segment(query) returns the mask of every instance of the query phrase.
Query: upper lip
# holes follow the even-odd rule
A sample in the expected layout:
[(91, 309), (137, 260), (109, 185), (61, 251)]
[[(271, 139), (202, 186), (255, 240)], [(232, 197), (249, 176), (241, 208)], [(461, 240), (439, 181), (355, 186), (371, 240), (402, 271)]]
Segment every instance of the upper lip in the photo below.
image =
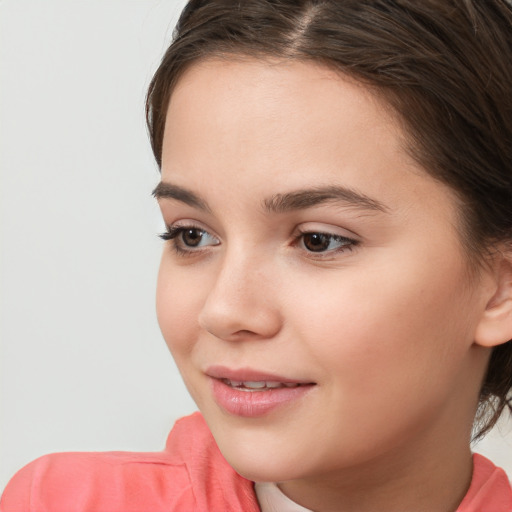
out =
[(301, 379), (295, 379), (250, 368), (237, 368), (239, 369), (225, 367), (225, 366), (216, 365), (208, 367), (205, 373), (210, 377), (218, 379), (223, 379), (246, 382), (273, 382), (299, 384), (314, 384), (313, 382)]

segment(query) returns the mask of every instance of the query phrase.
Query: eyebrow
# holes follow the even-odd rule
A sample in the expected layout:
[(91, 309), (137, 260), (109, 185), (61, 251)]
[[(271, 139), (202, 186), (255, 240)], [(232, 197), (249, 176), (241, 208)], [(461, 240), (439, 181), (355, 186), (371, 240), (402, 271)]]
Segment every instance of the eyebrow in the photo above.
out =
[[(362, 210), (388, 212), (389, 208), (382, 203), (350, 188), (338, 186), (326, 186), (308, 189), (302, 189), (286, 193), (279, 193), (263, 200), (264, 210), (269, 213), (282, 213), (310, 208), (325, 203), (343, 203), (347, 206), (355, 207)], [(201, 197), (186, 188), (166, 182), (160, 182), (151, 194), (157, 199), (173, 199), (202, 210), (211, 213), (211, 209)]]
[(352, 207), (363, 210), (378, 211), (386, 213), (390, 209), (382, 203), (350, 188), (338, 186), (326, 186), (310, 189), (304, 189), (282, 194), (277, 194), (267, 199), (263, 202), (266, 211), (276, 213), (282, 213), (295, 210), (305, 209), (325, 203), (340, 202)]
[(152, 192), (152, 194), (157, 200), (162, 199), (174, 199), (201, 210), (211, 213), (211, 209), (206, 202), (193, 192), (185, 188), (166, 182), (160, 182)]

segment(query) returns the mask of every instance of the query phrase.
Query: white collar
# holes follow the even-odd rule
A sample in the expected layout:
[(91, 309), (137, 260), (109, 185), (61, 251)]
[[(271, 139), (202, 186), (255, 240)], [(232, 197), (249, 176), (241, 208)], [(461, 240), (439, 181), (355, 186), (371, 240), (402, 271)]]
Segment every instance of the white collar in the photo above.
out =
[(255, 490), (261, 510), (261, 512), (312, 512), (312, 511), (301, 506), (289, 499), (278, 487), (276, 483), (259, 482), (255, 482)]

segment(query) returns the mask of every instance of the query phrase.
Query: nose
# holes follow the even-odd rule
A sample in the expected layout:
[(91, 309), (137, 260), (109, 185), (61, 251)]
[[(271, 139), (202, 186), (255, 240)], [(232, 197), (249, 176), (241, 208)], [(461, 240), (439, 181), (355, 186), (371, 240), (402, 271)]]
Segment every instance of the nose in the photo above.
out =
[(266, 271), (263, 264), (252, 259), (236, 257), (231, 259), (226, 258), (214, 280), (199, 315), (199, 323), (201, 327), (219, 339), (230, 341), (253, 339), (270, 339), (278, 333), (282, 324), (282, 320), (277, 298), (277, 289), (278, 283), (272, 277), (272, 273)]

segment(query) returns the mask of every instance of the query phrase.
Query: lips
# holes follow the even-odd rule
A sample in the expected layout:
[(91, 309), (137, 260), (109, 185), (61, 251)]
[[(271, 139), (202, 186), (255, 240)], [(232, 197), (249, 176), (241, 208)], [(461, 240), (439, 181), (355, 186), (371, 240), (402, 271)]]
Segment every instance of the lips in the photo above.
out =
[(230, 414), (241, 417), (252, 418), (266, 415), (277, 408), (297, 403), (308, 394), (315, 385), (315, 383), (262, 372), (250, 369), (232, 369), (224, 367), (216, 366), (207, 369), (206, 374), (210, 377), (211, 389), (214, 400), (221, 409)]

